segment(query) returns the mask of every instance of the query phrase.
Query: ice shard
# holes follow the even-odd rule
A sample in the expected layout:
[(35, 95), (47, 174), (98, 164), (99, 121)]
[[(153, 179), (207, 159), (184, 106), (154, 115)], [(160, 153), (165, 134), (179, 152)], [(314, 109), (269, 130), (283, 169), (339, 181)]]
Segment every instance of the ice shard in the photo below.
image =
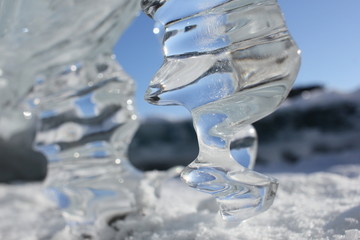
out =
[(34, 143), (35, 148), (47, 156), (49, 172), (45, 183), (48, 191), (62, 209), (65, 220), (75, 234), (96, 235), (96, 224), (105, 224), (118, 216), (134, 210), (136, 206), (134, 189), (143, 176), (128, 163), (126, 151), (138, 124), (133, 102), (134, 82), (121, 68), (112, 54), (112, 48), (122, 32), (136, 15), (140, 7), (139, 1), (115, 0), (91, 0), (87, 1), (77, 0), (0, 0), (0, 104), (2, 118), (17, 118), (16, 112), (22, 112), (24, 116), (38, 120), (38, 128)]
[(182, 173), (182, 179), (190, 186), (215, 197), (223, 218), (230, 221), (242, 221), (268, 209), (273, 202), (278, 184), (277, 179), (252, 171), (256, 152), (256, 134), (250, 124), (273, 112), (286, 98), (296, 77), (300, 63), (300, 52), (289, 33), (276, 0), (146, 0), (142, 0), (142, 10), (155, 21), (155, 31), (163, 43), (164, 63), (151, 81), (145, 97), (151, 103), (159, 105), (183, 105), (191, 112), (199, 144), (199, 155)]

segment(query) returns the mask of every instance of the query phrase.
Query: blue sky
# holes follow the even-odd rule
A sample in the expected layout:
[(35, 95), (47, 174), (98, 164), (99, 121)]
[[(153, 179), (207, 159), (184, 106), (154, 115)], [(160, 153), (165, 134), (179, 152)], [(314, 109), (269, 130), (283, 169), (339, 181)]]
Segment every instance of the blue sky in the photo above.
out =
[[(360, 0), (278, 0), (280, 6), (283, 11), (290, 32), (302, 51), (302, 65), (295, 86), (299, 86), (311, 84), (322, 84), (329, 88), (344, 91), (350, 91), (360, 88)], [(140, 117), (161, 116), (172, 118), (181, 118), (190, 116), (183, 107), (153, 106), (143, 100), (143, 96), (149, 82), (162, 63), (163, 59), (160, 44), (152, 32), (153, 26), (153, 21), (141, 13), (123, 34), (114, 49), (115, 54), (127, 73), (136, 81), (137, 86), (136, 103)]]

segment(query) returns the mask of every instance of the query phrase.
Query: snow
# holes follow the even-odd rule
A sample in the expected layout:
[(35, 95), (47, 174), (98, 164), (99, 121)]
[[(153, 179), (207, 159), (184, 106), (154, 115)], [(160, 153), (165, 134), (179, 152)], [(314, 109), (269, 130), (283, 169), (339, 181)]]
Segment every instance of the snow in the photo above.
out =
[[(276, 200), (270, 210), (239, 225), (222, 221), (218, 214), (215, 202), (206, 195), (187, 187), (177, 177), (164, 182), (159, 192), (154, 194), (153, 182), (156, 177), (163, 178), (163, 173), (154, 171), (147, 174), (147, 178), (140, 186), (142, 208), (139, 212), (129, 215), (124, 220), (119, 220), (113, 224), (113, 228), (103, 229), (103, 239), (130, 240), (217, 240), (284, 239), (313, 239), (356, 240), (360, 239), (360, 167), (359, 160), (360, 152), (355, 151), (331, 156), (314, 157), (295, 165), (273, 165), (259, 170), (265, 171), (279, 179), (280, 184)], [(0, 240), (70, 239), (65, 230), (60, 231), (64, 226), (60, 213), (55, 208), (42, 194), (42, 187), (40, 183), (30, 183), (32, 184), (0, 185)]]
[(327, 90), (319, 89), (321, 90), (307, 91), (303, 92), (300, 97), (296, 97), (288, 100), (283, 103), (280, 107), (280, 109), (285, 108), (290, 108), (293, 110), (308, 109), (315, 106), (327, 106), (338, 103), (345, 102), (349, 102), (360, 103), (360, 89), (357, 89), (351, 92), (343, 92), (335, 90), (325, 89)]

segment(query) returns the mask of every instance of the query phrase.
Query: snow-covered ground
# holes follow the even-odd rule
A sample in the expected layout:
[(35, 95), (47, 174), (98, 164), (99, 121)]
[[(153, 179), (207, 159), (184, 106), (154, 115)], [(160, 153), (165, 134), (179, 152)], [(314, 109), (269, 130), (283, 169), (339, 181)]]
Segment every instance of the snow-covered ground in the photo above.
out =
[[(151, 194), (143, 194), (141, 213), (132, 215), (113, 223), (114, 228), (104, 230), (103, 236), (109, 239), (121, 240), (125, 239), (138, 240), (232, 240), (268, 239), (281, 240), (293, 239), (336, 240), (360, 240), (360, 151), (353, 151), (336, 155), (317, 157), (303, 161), (296, 165), (285, 166), (281, 165), (264, 168), (259, 170), (268, 172), (279, 179), (280, 185), (276, 200), (270, 210), (239, 225), (227, 224), (221, 220), (218, 214), (215, 202), (206, 195), (189, 188), (177, 178), (164, 182), (161, 191), (160, 197), (156, 198)], [(0, 240), (24, 240), (51, 239), (64, 225), (59, 213), (53, 206), (42, 194), (42, 187), (40, 183), (39, 184), (0, 185)], [(56, 239), (69, 239), (65, 232), (57, 233)], [(152, 191), (151, 187), (145, 183), (141, 189), (144, 193)], [(157, 172), (151, 172), (152, 178), (156, 177)]]

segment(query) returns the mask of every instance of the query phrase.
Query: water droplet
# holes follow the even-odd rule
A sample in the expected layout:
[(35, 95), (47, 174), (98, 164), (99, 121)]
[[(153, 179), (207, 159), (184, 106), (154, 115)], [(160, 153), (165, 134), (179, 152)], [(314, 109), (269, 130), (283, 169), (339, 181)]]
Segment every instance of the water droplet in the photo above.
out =
[(35, 98), (33, 101), (34, 105), (37, 105), (41, 103), (39, 102), (41, 102), (39, 98)]
[(23, 114), (26, 120), (27, 119), (31, 119), (32, 117), (32, 113), (28, 111), (24, 111)]
[(77, 70), (77, 66), (75, 65), (71, 65), (70, 68), (71, 71), (75, 72)]
[(153, 33), (155, 34), (158, 34), (160, 31), (160, 29), (156, 27), (153, 29)]

